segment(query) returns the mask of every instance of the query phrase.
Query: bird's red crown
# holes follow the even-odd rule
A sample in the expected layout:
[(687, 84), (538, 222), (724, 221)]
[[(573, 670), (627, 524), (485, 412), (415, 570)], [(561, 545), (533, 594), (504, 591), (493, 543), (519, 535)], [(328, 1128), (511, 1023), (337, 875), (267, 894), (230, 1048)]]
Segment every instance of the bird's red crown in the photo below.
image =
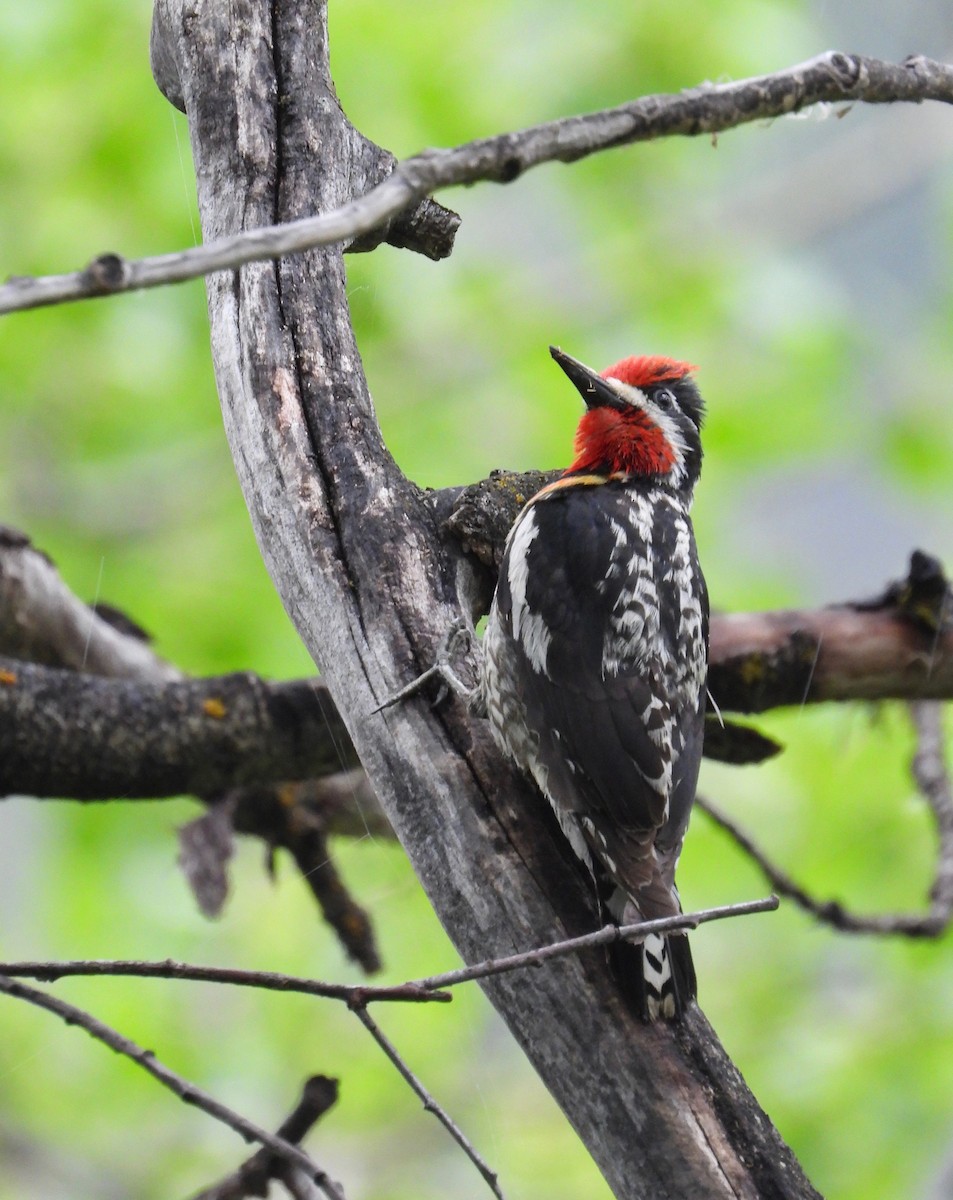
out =
[(695, 365), (661, 356), (630, 356), (607, 368), (601, 372), (602, 378), (612, 378), (628, 385), (643, 389), (662, 382), (680, 379), (698, 369)]

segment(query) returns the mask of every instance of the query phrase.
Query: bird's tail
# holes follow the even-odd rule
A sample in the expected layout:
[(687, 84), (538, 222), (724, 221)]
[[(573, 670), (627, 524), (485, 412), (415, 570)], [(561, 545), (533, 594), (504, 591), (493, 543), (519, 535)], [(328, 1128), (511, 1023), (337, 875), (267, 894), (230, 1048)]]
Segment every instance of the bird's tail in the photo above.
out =
[[(661, 1020), (678, 1020), (697, 996), (697, 982), (687, 934), (678, 932), (668, 934), (650, 933), (640, 942), (620, 940), (610, 944), (608, 953), (610, 966), (629, 1004), (641, 1019), (650, 1022)], [(673, 886), (656, 885), (643, 888), (637, 900), (629, 889), (624, 889), (606, 877), (597, 878), (603, 911), (617, 926), (633, 925), (655, 918), (674, 916), (682, 912), (677, 891)]]
[(678, 1020), (697, 995), (697, 983), (688, 938), (685, 934), (649, 934), (642, 943), (616, 942), (610, 948), (610, 963), (624, 993), (644, 1021)]

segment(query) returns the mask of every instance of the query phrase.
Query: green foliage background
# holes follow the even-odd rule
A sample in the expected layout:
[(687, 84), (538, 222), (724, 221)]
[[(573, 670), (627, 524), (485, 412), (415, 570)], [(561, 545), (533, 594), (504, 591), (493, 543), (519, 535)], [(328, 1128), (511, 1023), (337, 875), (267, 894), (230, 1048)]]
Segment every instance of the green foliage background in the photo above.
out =
[[(920, 159), (907, 159), (936, 111), (852, 110), (844, 119), (781, 121), (702, 141), (648, 145), (442, 197), (464, 215), (456, 254), (439, 266), (387, 248), (350, 261), (351, 301), (370, 382), (390, 444), (409, 475), (433, 487), (478, 478), (495, 466), (548, 467), (565, 461), (579, 402), (554, 373), (544, 347), (555, 341), (596, 365), (642, 350), (695, 360), (711, 412), (696, 523), (715, 605), (727, 609), (821, 603), (877, 590), (918, 543), (953, 560), (950, 532), (950, 136), (937, 133)], [(155, 634), (159, 651), (195, 674), (248, 668), (278, 678), (311, 670), (257, 554), (219, 425), (202, 285), (193, 285), (6, 318), (0, 327), (0, 520), (28, 531), (79, 594), (121, 605)], [(776, 915), (711, 927), (694, 938), (704, 1007), (749, 1082), (824, 1194), (849, 1200), (938, 1196), (953, 1119), (953, 956), (948, 945), (851, 941), (819, 929), (788, 907)], [(402, 6), (358, 0), (331, 6), (333, 62), (343, 104), (358, 127), (400, 155), (662, 91), (781, 68), (836, 40), (838, 5), (815, 12), (794, 0), (619, 0)], [(149, 5), (121, 0), (0, 0), (0, 270), (5, 275), (70, 271), (106, 249), (137, 257), (190, 244), (199, 237), (186, 124), (154, 90), (147, 64)], [(353, 979), (287, 863), (270, 883), (257, 846), (242, 846), (227, 914), (213, 925), (199, 917), (176, 867), (174, 829), (198, 811), (190, 801), (86, 807), (9, 799), (0, 806), (0, 955), (5, 958), (169, 957)], [(482, 1184), (345, 1011), (330, 1005), (190, 985), (72, 980), (56, 986), (264, 1125), (276, 1126), (311, 1071), (340, 1075), (343, 1097), (309, 1142), (354, 1200), (482, 1195)], [(233, 1167), (245, 1150), (232, 1136), (49, 1016), (5, 1000), (0, 1011), (0, 1196), (185, 1196)], [(906, 770), (913, 744), (902, 708), (778, 713), (763, 723), (789, 745), (782, 760), (754, 772), (707, 768), (703, 784), (811, 887), (869, 911), (921, 907), (932, 867), (933, 837)], [(476, 989), (462, 990), (450, 1009), (381, 1013), (387, 1031), (500, 1172), (508, 1196), (599, 1197), (609, 1194), (581, 1147)], [(374, 913), (392, 981), (451, 967), (456, 959), (398, 848), (369, 838), (335, 847), (351, 886)], [(759, 874), (699, 816), (680, 869), (683, 898), (691, 908), (765, 893)], [(942, 56), (934, 24), (891, 31), (870, 6), (868, 31), (846, 48), (900, 57), (912, 48)]]

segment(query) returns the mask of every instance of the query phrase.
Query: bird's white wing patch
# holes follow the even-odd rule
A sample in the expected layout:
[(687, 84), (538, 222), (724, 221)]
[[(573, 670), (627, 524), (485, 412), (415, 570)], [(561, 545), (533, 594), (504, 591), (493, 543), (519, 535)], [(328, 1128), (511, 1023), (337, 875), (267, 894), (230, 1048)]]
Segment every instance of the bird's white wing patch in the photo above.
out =
[(512, 608), (512, 631), (514, 639), (520, 642), (529, 661), (537, 672), (545, 674), (547, 657), (551, 640), (551, 633), (542, 616), (530, 609), (527, 600), (528, 559), (531, 547), (539, 532), (535, 511), (529, 507), (514, 529), (508, 552), (508, 579)]

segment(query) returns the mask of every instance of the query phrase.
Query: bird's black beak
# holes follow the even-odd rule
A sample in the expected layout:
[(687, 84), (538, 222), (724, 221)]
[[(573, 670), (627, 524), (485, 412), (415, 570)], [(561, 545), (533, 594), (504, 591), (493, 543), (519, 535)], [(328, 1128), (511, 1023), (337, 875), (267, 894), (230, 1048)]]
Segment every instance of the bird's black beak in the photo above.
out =
[(618, 394), (599, 374), (572, 357), (566, 354), (556, 347), (550, 346), (551, 355), (579, 391), (588, 408), (611, 407), (622, 410), (628, 407)]

